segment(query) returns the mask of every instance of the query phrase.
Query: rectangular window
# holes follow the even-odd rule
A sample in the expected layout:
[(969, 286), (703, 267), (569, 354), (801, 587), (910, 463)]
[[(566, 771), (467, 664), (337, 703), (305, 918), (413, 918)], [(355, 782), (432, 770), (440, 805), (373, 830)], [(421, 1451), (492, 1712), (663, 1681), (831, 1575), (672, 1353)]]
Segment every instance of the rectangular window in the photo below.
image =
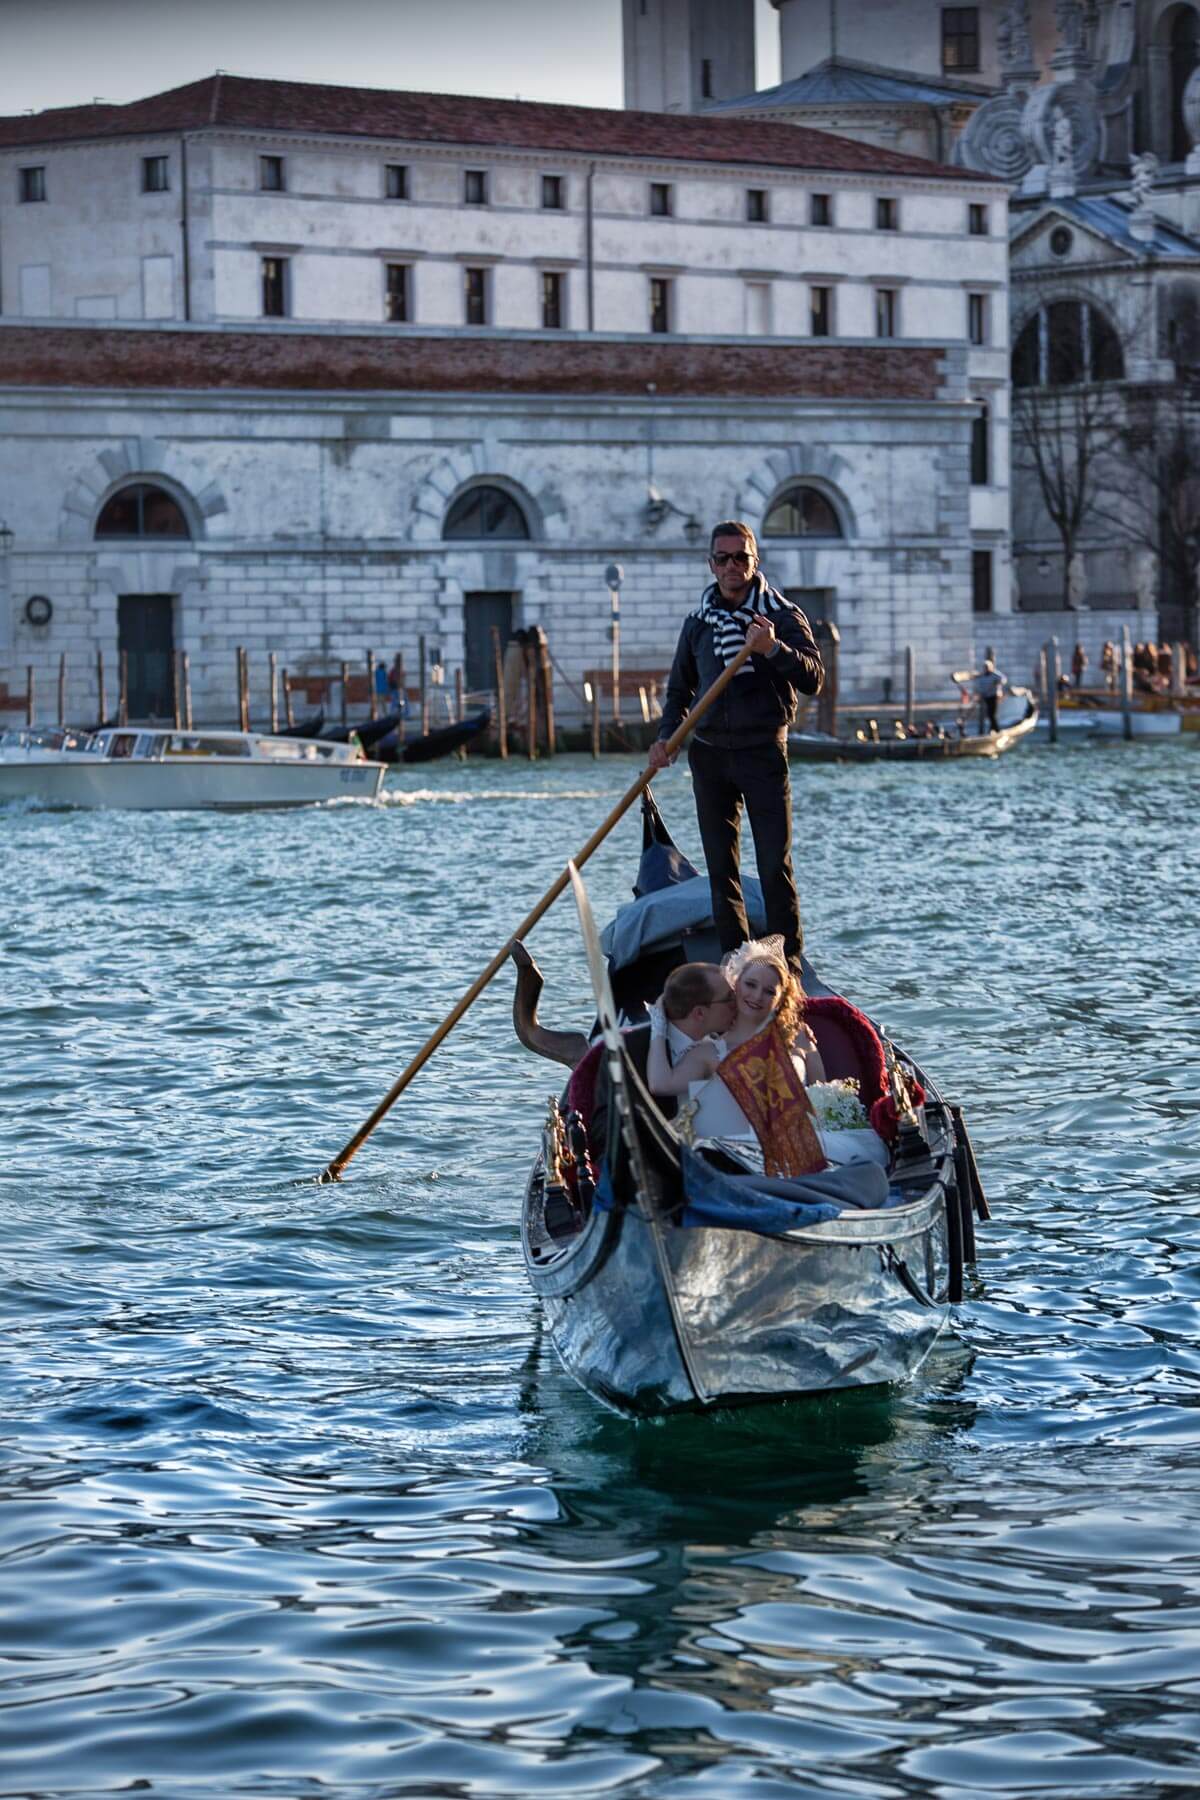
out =
[(832, 325), (832, 289), (827, 286), (813, 286), (810, 290), (810, 334), (814, 337), (827, 337), (831, 335)]
[(488, 202), (488, 183), (487, 170), (469, 169), (464, 171), (464, 204), (475, 206), (486, 206)]
[(651, 183), (649, 190), (649, 211), (652, 216), (672, 216), (672, 190), (670, 184), (660, 183)]
[(769, 335), (771, 327), (770, 320), (770, 307), (771, 293), (770, 284), (766, 282), (746, 282), (745, 287), (745, 330), (748, 335)]
[(385, 165), (385, 197), (394, 200), (407, 200), (409, 196), (408, 187), (408, 166), (390, 163)]
[(897, 290), (879, 287), (875, 291), (875, 316), (876, 336), (888, 338), (896, 336), (897, 316)]
[(883, 231), (894, 231), (898, 229), (898, 203), (893, 197), (881, 197), (876, 198), (876, 229)]
[(988, 236), (988, 209), (984, 204), (971, 203), (968, 207), (968, 231), (970, 235)]
[(541, 182), (541, 207), (547, 210), (562, 210), (565, 204), (564, 193), (564, 179), (557, 175), (543, 175)]
[(281, 156), (271, 155), (260, 155), (259, 160), (259, 186), (261, 191), (280, 192), (285, 191), (286, 187), (285, 159)]
[(671, 329), (671, 281), (666, 278), (651, 277), (649, 285), (650, 331), (654, 333), (669, 333)]
[(289, 310), (289, 258), (268, 256), (261, 261), (262, 309), (263, 317), (287, 317)]
[(942, 71), (977, 71), (979, 67), (979, 7), (954, 7), (942, 9)]
[(972, 424), (970, 451), (970, 484), (977, 486), (987, 485), (990, 479), (989, 456), (989, 420), (988, 409), (982, 402)]
[(385, 316), (388, 322), (405, 323), (410, 320), (410, 270), (407, 264), (388, 263), (386, 267)]
[(768, 202), (767, 191), (759, 188), (751, 188), (746, 190), (746, 217), (749, 222), (768, 222)]
[(832, 197), (829, 193), (815, 192), (810, 195), (809, 221), (812, 226), (825, 227), (832, 225)]
[(987, 343), (987, 294), (971, 292), (967, 295), (968, 331), (968, 340), (971, 345), (981, 346)]
[(45, 166), (26, 166), (18, 169), (18, 192), (20, 204), (46, 201)]
[(487, 309), (487, 269), (469, 266), (464, 272), (465, 320), (467, 325), (482, 326), (488, 324)]
[(973, 613), (990, 613), (993, 609), (992, 580), (992, 553), (987, 550), (977, 550), (972, 552), (972, 597)]
[(713, 65), (711, 59), (706, 58), (701, 61), (701, 98), (713, 98), (713, 82), (712, 77)]
[(142, 191), (146, 193), (165, 192), (169, 190), (169, 159), (165, 154), (142, 158)]
[(541, 292), (542, 324), (545, 329), (562, 329), (565, 323), (564, 300), (564, 279), (562, 273), (551, 271), (543, 271), (541, 278)]

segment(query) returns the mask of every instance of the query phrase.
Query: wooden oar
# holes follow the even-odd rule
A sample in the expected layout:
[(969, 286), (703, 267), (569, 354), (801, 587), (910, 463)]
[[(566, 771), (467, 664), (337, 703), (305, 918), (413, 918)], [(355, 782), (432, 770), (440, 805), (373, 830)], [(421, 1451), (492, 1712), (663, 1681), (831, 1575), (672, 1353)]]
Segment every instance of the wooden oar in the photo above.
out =
[[(515, 941), (523, 940), (570, 882), (569, 864), (517, 927), (398, 1078), (366, 1121), (323, 1170), (319, 1181), (334, 1182), (397, 1099), (510, 956)], [(708, 690), (694, 704), (685, 719), (666, 742), (667, 754), (673, 756), (703, 715), (734, 678), (751, 653), (749, 645), (743, 647)], [(652, 780), (655, 772), (646, 768), (572, 860), (576, 868), (582, 867)]]

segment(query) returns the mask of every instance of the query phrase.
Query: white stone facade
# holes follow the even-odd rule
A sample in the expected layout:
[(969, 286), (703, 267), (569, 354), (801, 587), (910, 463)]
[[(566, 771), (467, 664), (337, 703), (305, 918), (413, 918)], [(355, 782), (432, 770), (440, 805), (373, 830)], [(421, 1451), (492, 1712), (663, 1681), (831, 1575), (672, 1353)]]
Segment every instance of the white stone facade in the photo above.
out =
[[(9, 651), (0, 666), (14, 695), (33, 666), (39, 718), (54, 714), (60, 656), (67, 655), (67, 714), (78, 721), (96, 716), (96, 650), (104, 651), (109, 703), (114, 699), (119, 596), (169, 596), (174, 648), (189, 652), (197, 717), (230, 718), (235, 706), (234, 646), (247, 647), (261, 718), (269, 651), (294, 674), (335, 670), (343, 658), (361, 668), (367, 648), (416, 672), (419, 635), (441, 648), (451, 683), (464, 658), (464, 595), (509, 595), (514, 625), (543, 624), (563, 676), (560, 710), (576, 713), (584, 671), (607, 665), (609, 600), (602, 573), (611, 559), (625, 566), (621, 647), (626, 668), (665, 670), (682, 620), (705, 582), (706, 528), (719, 517), (742, 517), (759, 530), (773, 500), (796, 481), (815, 487), (836, 510), (840, 540), (763, 539), (766, 567), (775, 586), (819, 594), (842, 632), (844, 687), (869, 693), (901, 680), (905, 644), (913, 643), (930, 687), (969, 657), (971, 640), (967, 385), (962, 350), (945, 356), (941, 396), (932, 400), (571, 398), (323, 395), (6, 391), (0, 399), (0, 483), (20, 527), (7, 564)], [(96, 539), (94, 525), (107, 500), (135, 479), (166, 489), (183, 509), (191, 539), (167, 542)], [(515, 496), (531, 530), (528, 542), (446, 542), (441, 534), (453, 499), (483, 481)], [(680, 509), (658, 524), (647, 514), (647, 470), (657, 491)], [(34, 593), (52, 599), (52, 621), (33, 625), (24, 609)]]
[[(627, 346), (621, 377), (607, 394), (474, 392), (345, 394), (332, 377), (312, 391), (256, 392), (256, 378), (206, 394), (203, 374), (146, 392), (70, 376), (71, 355), (46, 384), (0, 378), (0, 512), (17, 534), (0, 583), (0, 674), (11, 714), (32, 665), (40, 714), (52, 706), (64, 653), (71, 716), (95, 716), (95, 651), (104, 651), (112, 700), (119, 597), (168, 596), (175, 649), (189, 651), (197, 712), (230, 715), (234, 645), (249, 649), (260, 685), (268, 650), (294, 673), (402, 650), (411, 670), (420, 632), (441, 646), (450, 675), (463, 662), (464, 594), (509, 594), (514, 624), (542, 622), (571, 681), (606, 660), (608, 598), (600, 573), (614, 557), (628, 570), (621, 634), (628, 667), (662, 668), (704, 576), (702, 527), (730, 514), (757, 523), (791, 480), (817, 488), (838, 514), (840, 537), (770, 546), (775, 584), (819, 592), (842, 630), (847, 691), (898, 680), (907, 642), (930, 674), (963, 661), (971, 638), (972, 552), (990, 554), (995, 607), (1008, 605), (1006, 191), (1001, 184), (773, 126), (665, 121), (499, 103), (492, 142), (453, 142), (456, 118), (478, 133), (471, 102), (431, 95), (427, 134), (203, 122), (162, 130), (162, 96), (129, 109), (88, 108), (56, 137), (21, 119), (0, 134), (0, 340), (48, 350), (140, 334), (149, 356), (166, 337), (188, 356), (202, 335), (220, 364), (220, 345), (370, 342), (373, 354), (554, 341)], [(938, 352), (943, 373), (919, 393), (853, 376), (809, 393), (755, 375), (740, 398), (654, 383), (653, 349), (717, 341), (787, 354), (799, 344), (836, 358), (886, 344), (892, 365)], [(472, 480), (511, 489), (529, 521), (528, 543), (450, 547), (441, 538), (447, 504)], [(183, 508), (191, 539), (153, 546), (94, 537), (105, 501), (135, 481), (162, 487)], [(296, 88), (221, 78), (224, 94), (293, 119)], [(971, 486), (968, 446), (978, 405), (988, 406), (988, 479)], [(283, 317), (263, 319), (265, 263), (282, 263)], [(387, 268), (406, 269), (405, 319), (387, 320)], [(470, 324), (466, 275), (479, 270), (484, 323)], [(646, 520), (651, 485), (679, 509), (655, 525)], [(25, 608), (35, 593), (53, 600), (50, 624), (30, 623)], [(560, 277), (557, 323), (544, 315), (546, 274)], [(813, 336), (816, 295), (826, 295), (828, 335)]]

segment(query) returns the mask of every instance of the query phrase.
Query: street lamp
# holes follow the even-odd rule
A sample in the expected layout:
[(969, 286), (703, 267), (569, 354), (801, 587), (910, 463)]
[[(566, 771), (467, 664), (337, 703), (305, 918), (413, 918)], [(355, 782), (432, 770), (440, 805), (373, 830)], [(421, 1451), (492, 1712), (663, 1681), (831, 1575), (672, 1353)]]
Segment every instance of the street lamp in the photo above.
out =
[(605, 569), (605, 580), (610, 592), (610, 633), (611, 641), (612, 715), (615, 721), (620, 719), (619, 683), (620, 679), (620, 591), (623, 580), (623, 567), (612, 561)]
[(702, 528), (698, 519), (666, 498), (653, 483), (648, 483), (647, 499), (644, 509), (644, 519), (649, 529), (656, 529), (668, 515), (675, 515), (684, 521), (682, 529), (690, 541), (700, 536)]

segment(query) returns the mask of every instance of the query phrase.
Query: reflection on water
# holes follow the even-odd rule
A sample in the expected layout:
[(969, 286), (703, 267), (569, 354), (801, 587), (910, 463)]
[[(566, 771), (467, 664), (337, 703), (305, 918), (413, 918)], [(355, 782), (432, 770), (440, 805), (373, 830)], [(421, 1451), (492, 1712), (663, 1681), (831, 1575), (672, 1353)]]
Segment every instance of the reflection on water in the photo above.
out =
[[(967, 1108), (996, 1212), (960, 1326), (912, 1389), (636, 1427), (600, 1411), (559, 1370), (521, 1271), (516, 1205), (551, 1075), (512, 1043), (507, 982), (488, 992), (334, 1190), (311, 1179), (630, 780), (632, 762), (438, 766), (383, 807), (244, 818), (0, 812), (7, 1126), (1, 1190), (7, 1363), (0, 1498), (0, 1793), (103, 1796), (135, 1784), (174, 1794), (829, 1796), (1146, 1795), (1199, 1788), (1200, 1670), (1196, 1652), (1200, 1247), (1194, 978), (1200, 850), (1187, 832), (1196, 751), (1186, 744), (1021, 752), (990, 768), (798, 771), (798, 857), (814, 961), (877, 1011)], [(568, 910), (557, 907), (537, 931), (551, 1023), (587, 1015), (586, 974)], [(637, 833), (631, 821), (588, 871), (602, 916), (627, 894)], [(697, 850), (685, 775), (676, 769), (659, 788), (686, 850)]]

